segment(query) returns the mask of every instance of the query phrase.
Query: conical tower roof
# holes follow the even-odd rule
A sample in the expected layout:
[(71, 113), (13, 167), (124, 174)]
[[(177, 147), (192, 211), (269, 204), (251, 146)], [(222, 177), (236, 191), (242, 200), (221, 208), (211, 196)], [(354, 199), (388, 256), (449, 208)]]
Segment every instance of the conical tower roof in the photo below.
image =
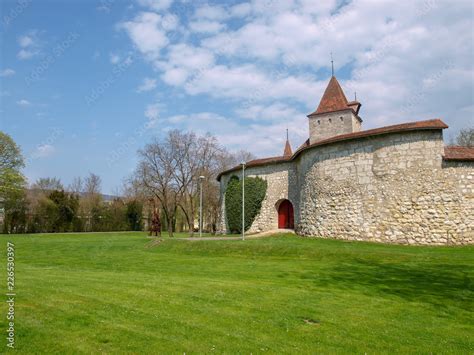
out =
[(292, 151), (291, 146), (288, 139), (287, 138), (286, 142), (283, 155), (284, 156), (289, 157), (287, 156), (292, 156)]
[(317, 109), (310, 115), (319, 114), (337, 111), (352, 108), (348, 106), (348, 101), (338, 81), (335, 76), (332, 76), (325, 91)]

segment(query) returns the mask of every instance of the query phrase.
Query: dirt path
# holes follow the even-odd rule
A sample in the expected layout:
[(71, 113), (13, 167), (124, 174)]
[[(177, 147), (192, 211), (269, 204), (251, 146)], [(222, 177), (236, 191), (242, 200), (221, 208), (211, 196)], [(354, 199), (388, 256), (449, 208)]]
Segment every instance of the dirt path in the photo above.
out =
[[(281, 234), (295, 234), (294, 230), (286, 229), (274, 229), (276, 230), (272, 230), (255, 234), (247, 235), (245, 235), (245, 239), (255, 239), (276, 236), (274, 235)], [(200, 237), (176, 238), (176, 240), (200, 241), (217, 240), (239, 240), (243, 238), (240, 236), (238, 237)]]

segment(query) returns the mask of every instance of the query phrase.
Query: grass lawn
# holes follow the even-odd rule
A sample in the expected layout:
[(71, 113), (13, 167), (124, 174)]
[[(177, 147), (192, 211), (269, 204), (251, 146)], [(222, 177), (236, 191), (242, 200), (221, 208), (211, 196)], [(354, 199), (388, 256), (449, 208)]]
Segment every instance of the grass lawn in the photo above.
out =
[[(144, 248), (149, 241), (143, 233), (92, 233), (88, 234), (56, 234), (0, 236), (1, 261), (5, 263), (7, 240), (15, 243), (16, 265), (16, 294), (15, 315), (16, 349), (24, 353), (187, 353), (336, 353), (449, 353), (466, 354), (474, 352), (473, 299), (474, 247), (423, 247), (395, 246), (282, 236), (242, 241), (188, 241), (167, 239), (156, 247)], [(6, 302), (1, 302), (1, 329), (6, 329)], [(6, 266), (1, 265), (2, 290), (6, 290)], [(6, 350), (5, 331), (0, 349)]]

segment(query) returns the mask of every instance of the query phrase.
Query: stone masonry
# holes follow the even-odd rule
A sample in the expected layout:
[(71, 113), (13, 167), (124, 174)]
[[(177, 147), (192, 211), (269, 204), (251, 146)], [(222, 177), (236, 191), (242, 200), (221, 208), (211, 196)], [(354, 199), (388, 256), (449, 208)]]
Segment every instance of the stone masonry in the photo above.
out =
[[(268, 181), (268, 186), (261, 210), (248, 232), (255, 233), (278, 228), (278, 206), (285, 199), (290, 201), (294, 209), (295, 230), (299, 235), (350, 240), (419, 245), (459, 245), (474, 244), (474, 148), (455, 148), (456, 156), (443, 144), (443, 130), (447, 126), (439, 120), (430, 120), (360, 132), (356, 126), (350, 134), (346, 130), (329, 139), (317, 140), (313, 143), (309, 140), (292, 155), (258, 160), (247, 163), (246, 176), (258, 176)], [(224, 172), (219, 176), (221, 187), (221, 215), (219, 230), (223, 233), (227, 232), (224, 199), (225, 190), (231, 175), (241, 176), (241, 170), (237, 167)], [(335, 111), (332, 119), (340, 119), (341, 113)], [(327, 112), (321, 112), (326, 119)]]

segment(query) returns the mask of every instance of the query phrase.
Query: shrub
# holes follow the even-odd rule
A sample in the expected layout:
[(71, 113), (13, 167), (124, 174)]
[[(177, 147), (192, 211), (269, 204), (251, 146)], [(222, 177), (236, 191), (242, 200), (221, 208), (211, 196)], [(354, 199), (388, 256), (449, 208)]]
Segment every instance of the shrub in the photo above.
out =
[[(225, 203), (227, 223), (231, 233), (241, 233), (242, 217), (242, 182), (237, 177), (233, 176), (229, 182), (225, 194)], [(260, 212), (262, 202), (266, 194), (267, 186), (267, 182), (260, 178), (247, 177), (245, 180), (245, 230), (249, 229), (258, 213)]]

